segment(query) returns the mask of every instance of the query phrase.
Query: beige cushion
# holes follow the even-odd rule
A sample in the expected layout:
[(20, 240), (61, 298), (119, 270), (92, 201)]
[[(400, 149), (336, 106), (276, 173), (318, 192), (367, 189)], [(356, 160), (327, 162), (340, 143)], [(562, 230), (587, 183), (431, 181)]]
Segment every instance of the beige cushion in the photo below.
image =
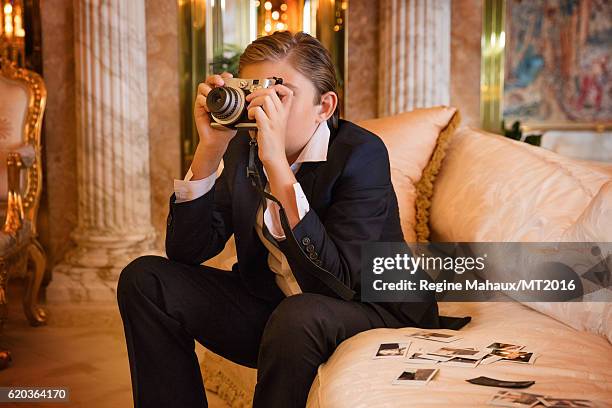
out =
[(459, 113), (456, 108), (441, 106), (429, 108), (417, 109), (413, 111), (389, 117), (364, 121), (357, 123), (381, 137), (389, 152), (392, 182), (397, 196), (404, 238), (408, 242), (424, 241), (429, 238), (428, 221), (428, 214), (431, 196), (433, 192), (433, 183), (443, 158), (447, 144), (460, 121)]
[[(451, 142), (442, 168), (435, 185), (431, 217), (432, 236), (434, 241), (468, 242), (612, 242), (612, 165), (595, 164), (566, 158), (546, 150), (471, 128), (465, 128), (458, 131)], [(565, 303), (534, 302), (525, 304), (580, 330), (585, 330), (605, 336), (612, 342), (612, 304), (599, 302)], [(515, 279), (520, 271), (514, 271)]]
[(0, 76), (0, 94), (3, 96), (0, 99), (0, 146), (12, 146), (21, 144), (23, 141), (23, 132), (27, 113), (29, 96), (28, 90), (20, 83)]
[[(612, 165), (591, 165), (587, 162), (569, 159), (543, 149), (471, 128), (465, 128), (458, 131), (451, 141), (444, 164), (435, 183), (430, 222), (433, 240), (456, 242), (498, 242), (508, 241), (557, 242), (562, 240), (567, 231), (581, 219), (595, 221), (601, 218), (596, 215), (589, 216), (587, 211), (604, 185), (612, 180)], [(597, 236), (593, 236), (588, 240), (595, 241), (605, 238), (609, 241), (612, 234), (612, 222), (604, 222), (597, 227), (600, 231)], [(598, 211), (610, 210), (611, 202), (599, 204)]]
[(0, 200), (6, 200), (8, 188), (7, 184), (6, 161), (8, 152), (16, 149), (24, 144), (24, 137), (25, 123), (27, 116), (29, 97), (28, 91), (22, 84), (0, 76), (0, 109)]

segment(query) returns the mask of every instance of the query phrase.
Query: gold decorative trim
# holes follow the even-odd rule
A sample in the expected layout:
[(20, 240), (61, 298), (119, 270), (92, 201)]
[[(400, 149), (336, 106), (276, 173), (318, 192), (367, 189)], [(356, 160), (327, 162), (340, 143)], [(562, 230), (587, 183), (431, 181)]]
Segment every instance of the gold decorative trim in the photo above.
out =
[(436, 146), (428, 163), (424, 169), (420, 180), (416, 184), (416, 224), (415, 229), (418, 242), (428, 242), (430, 234), (429, 223), (429, 209), (431, 206), (431, 200), (433, 196), (434, 181), (439, 171), (451, 138), (461, 121), (461, 116), (459, 110), (456, 110), (446, 127), (440, 133), (436, 142)]
[(204, 380), (205, 388), (215, 393), (231, 407), (234, 408), (248, 408), (252, 406), (253, 395), (239, 386), (230, 378), (224, 374), (221, 367), (213, 369), (209, 368), (207, 364), (201, 364)]
[(37, 73), (24, 68), (20, 68), (13, 62), (6, 59), (0, 58), (0, 67), (2, 76), (7, 79), (17, 81), (27, 88), (29, 96), (27, 115), (24, 132), (25, 138), (24, 142), (33, 146), (35, 151), (35, 161), (30, 167), (25, 169), (27, 176), (27, 185), (25, 193), (23, 196), (23, 205), (25, 213), (25, 218), (31, 220), (31, 225), (33, 236), (37, 236), (36, 229), (36, 221), (42, 188), (41, 132), (43, 115), (46, 104), (47, 96), (47, 91), (43, 80)]
[(529, 132), (538, 131), (561, 130), (567, 131), (571, 130), (578, 131), (593, 131), (597, 133), (603, 133), (604, 131), (608, 131), (612, 129), (612, 122), (554, 122), (548, 123), (529, 122), (521, 124), (520, 128), (524, 133)]
[(484, 130), (494, 133), (502, 132), (504, 77), (505, 55), (505, 45), (506, 35), (505, 31), (506, 11), (506, 0), (488, 0), (483, 2), (481, 46), (480, 110), (481, 126)]
[(19, 153), (13, 152), (9, 152), (7, 159), (7, 167), (8, 187), (7, 206), (5, 223), (3, 227), (2, 231), (16, 238), (18, 231), (22, 228), (24, 216), (24, 209), (21, 194), (19, 190), (19, 179), (21, 170), (24, 166)]

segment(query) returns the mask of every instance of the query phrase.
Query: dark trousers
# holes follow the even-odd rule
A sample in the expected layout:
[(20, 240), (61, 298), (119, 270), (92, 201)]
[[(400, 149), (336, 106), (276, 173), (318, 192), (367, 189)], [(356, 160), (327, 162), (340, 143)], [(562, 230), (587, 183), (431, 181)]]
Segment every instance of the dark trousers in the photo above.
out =
[(208, 407), (195, 349), (195, 339), (210, 350), (236, 363), (258, 369), (253, 406), (257, 408), (290, 407), (304, 407), (319, 365), (327, 360), (340, 342), (360, 332), (385, 325), (379, 314), (367, 304), (337, 299), (318, 294), (306, 293), (287, 297), (278, 303), (269, 303), (251, 294), (243, 284), (238, 273), (204, 266), (190, 266), (154, 256), (144, 256), (132, 261), (122, 272), (118, 283), (117, 298), (126, 336), (135, 408), (196, 408)]

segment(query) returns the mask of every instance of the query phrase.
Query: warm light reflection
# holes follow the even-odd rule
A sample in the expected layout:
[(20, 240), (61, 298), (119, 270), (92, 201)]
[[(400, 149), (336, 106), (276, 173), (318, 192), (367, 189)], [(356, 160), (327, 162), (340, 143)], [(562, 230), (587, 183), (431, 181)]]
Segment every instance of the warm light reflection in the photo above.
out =
[(10, 40), (13, 36), (13, 7), (10, 3), (6, 3), (4, 6), (4, 32), (6, 33), (6, 37)]
[(4, 7), (4, 31), (9, 39), (12, 38), (13, 32), (12, 11), (12, 6), (10, 3), (6, 3)]
[(25, 37), (26, 33), (24, 28), (23, 9), (23, 2), (18, 0), (2, 0), (0, 3), (0, 35), (3, 39), (0, 42), (0, 57), (8, 59), (15, 62), (19, 65), (24, 64), (25, 54)]
[(259, 20), (258, 29), (260, 35), (268, 35), (275, 31), (280, 31), (291, 30), (298, 31), (303, 29), (302, 27), (300, 15), (296, 6), (289, 2), (280, 4), (269, 1), (263, 2), (263, 10), (259, 11)]
[(22, 21), (21, 9), (17, 7), (16, 10), (14, 18), (14, 32), (16, 37), (20, 37), (21, 38), (25, 37), (25, 32), (23, 28)]

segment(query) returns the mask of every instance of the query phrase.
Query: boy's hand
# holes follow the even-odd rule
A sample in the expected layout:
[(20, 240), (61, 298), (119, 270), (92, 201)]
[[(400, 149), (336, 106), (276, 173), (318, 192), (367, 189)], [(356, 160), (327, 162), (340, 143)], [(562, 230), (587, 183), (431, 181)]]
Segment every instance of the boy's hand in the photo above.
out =
[(211, 121), (208, 108), (206, 104), (206, 97), (213, 88), (224, 86), (224, 79), (233, 78), (231, 73), (224, 72), (223, 74), (209, 76), (206, 80), (198, 85), (196, 98), (194, 108), (194, 118), (201, 143), (210, 146), (215, 146), (221, 144), (226, 144), (236, 135), (236, 130), (213, 129), (210, 125)]
[(224, 86), (224, 79), (232, 78), (232, 74), (225, 72), (220, 75), (213, 75), (208, 77), (205, 82), (198, 84), (197, 94), (194, 106), (194, 117), (199, 137), (199, 142), (195, 152), (191, 167), (193, 175), (192, 180), (198, 180), (207, 177), (216, 171), (231, 139), (236, 135), (237, 131), (233, 130), (215, 129), (211, 127), (209, 113), (206, 103), (206, 98), (209, 92), (215, 87)]
[(279, 160), (286, 160), (285, 145), (285, 140), (290, 111), (293, 98), (293, 91), (284, 85), (276, 85), (272, 87), (258, 90), (250, 94), (245, 98), (248, 103), (248, 117), (255, 120), (257, 125), (258, 131), (257, 138), (259, 149), (258, 153), (262, 163), (271, 162)]

